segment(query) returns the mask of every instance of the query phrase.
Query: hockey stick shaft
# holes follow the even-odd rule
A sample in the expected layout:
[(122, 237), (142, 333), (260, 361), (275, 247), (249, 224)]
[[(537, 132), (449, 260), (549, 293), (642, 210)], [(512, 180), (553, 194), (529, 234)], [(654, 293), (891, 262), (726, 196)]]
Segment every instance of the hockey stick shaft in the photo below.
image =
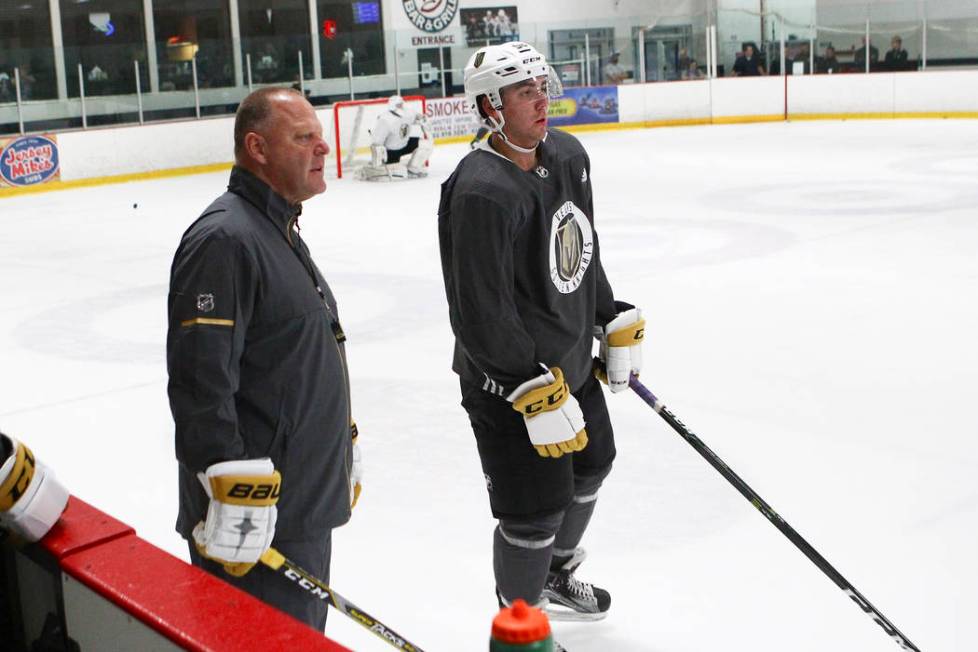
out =
[(383, 640), (394, 648), (408, 652), (424, 652), (420, 647), (412, 643), (392, 629), (331, 589), (328, 585), (300, 567), (272, 547), (261, 556), (261, 562), (274, 571), (291, 581), (314, 597), (324, 601)]
[(629, 382), (630, 388), (660, 416), (724, 477), (762, 514), (845, 593), (889, 635), (902, 649), (920, 652), (918, 648), (880, 612), (818, 552), (785, 521), (749, 486), (654, 396), (636, 377), (632, 376)]

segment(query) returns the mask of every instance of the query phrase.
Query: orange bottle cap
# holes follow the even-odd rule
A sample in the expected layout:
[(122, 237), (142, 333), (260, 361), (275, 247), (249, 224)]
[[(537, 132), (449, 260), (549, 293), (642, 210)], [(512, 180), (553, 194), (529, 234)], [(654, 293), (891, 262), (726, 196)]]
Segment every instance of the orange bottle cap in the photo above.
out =
[(546, 639), (551, 633), (550, 624), (545, 614), (539, 609), (529, 606), (523, 599), (517, 599), (511, 607), (502, 609), (492, 622), (492, 638), (500, 642), (514, 644), (538, 642)]

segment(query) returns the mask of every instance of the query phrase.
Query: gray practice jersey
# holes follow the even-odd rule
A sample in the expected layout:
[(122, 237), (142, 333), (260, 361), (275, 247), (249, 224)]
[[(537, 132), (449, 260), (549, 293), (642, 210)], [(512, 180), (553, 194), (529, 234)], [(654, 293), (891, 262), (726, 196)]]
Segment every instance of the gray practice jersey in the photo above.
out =
[(538, 363), (561, 368), (572, 391), (580, 387), (591, 370), (594, 326), (605, 326), (626, 304), (617, 304), (602, 268), (597, 234), (594, 228), (589, 158), (577, 138), (552, 128), (539, 147), (538, 167), (528, 172), (494, 151), (487, 142), (465, 157), (442, 187), (439, 215), (440, 250), (451, 323), (456, 338), (453, 367), (462, 379), (504, 397), (523, 382), (542, 373)]

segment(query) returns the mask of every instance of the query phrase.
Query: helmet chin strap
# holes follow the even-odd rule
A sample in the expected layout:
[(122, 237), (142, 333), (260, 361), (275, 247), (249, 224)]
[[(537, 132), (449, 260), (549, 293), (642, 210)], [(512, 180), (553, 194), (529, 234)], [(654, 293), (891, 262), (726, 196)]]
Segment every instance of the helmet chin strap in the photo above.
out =
[(498, 120), (490, 116), (485, 119), (489, 125), (491, 131), (500, 135), (507, 146), (518, 152), (526, 154), (530, 154), (534, 153), (539, 145), (539, 143), (531, 148), (524, 148), (512, 142), (503, 131), (505, 123), (505, 119), (500, 111)]

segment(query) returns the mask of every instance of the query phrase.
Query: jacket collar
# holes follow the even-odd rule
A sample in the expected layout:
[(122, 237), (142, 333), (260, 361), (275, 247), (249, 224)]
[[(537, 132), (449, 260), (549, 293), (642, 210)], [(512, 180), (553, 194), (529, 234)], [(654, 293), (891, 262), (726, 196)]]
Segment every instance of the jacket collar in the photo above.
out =
[(252, 173), (242, 167), (235, 165), (232, 169), (228, 186), (228, 190), (240, 196), (252, 204), (275, 223), (291, 243), (290, 234), (294, 221), (301, 213), (301, 203), (291, 205), (267, 184)]

